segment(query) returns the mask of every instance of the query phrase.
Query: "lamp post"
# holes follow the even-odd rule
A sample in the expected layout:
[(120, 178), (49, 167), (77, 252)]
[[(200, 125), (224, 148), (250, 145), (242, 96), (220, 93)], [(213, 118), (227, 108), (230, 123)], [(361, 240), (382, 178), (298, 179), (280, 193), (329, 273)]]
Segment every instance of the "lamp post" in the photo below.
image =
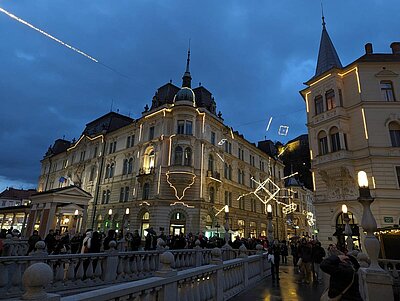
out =
[(131, 230), (129, 228), (129, 217), (130, 211), (129, 206), (128, 209), (127, 207), (125, 211), (124, 222), (124, 226), (127, 230), (127, 231)]
[(273, 233), (272, 216), (272, 207), (269, 203), (267, 206), (267, 213), (268, 225), (267, 229), (268, 233), (268, 239), (269, 245), (272, 245), (273, 241)]
[(109, 229), (112, 227), (110, 227), (112, 215), (112, 210), (111, 207), (108, 211), (108, 221), (109, 221), (107, 225), (108, 230)]
[(353, 246), (352, 231), (350, 225), (349, 226), (350, 219), (348, 215), (348, 212), (347, 205), (343, 204), (342, 206), (343, 218), (344, 223), (345, 221), (345, 225), (344, 234), (347, 236), (346, 241), (346, 246), (348, 251), (352, 251), (353, 250)]
[(79, 220), (78, 221), (79, 216), (79, 212), (77, 208), (74, 212), (74, 227), (76, 232), (79, 232), (79, 224), (78, 226)]
[(370, 190), (368, 185), (368, 181), (367, 174), (363, 171), (359, 171), (358, 174), (359, 196), (358, 200), (363, 207), (363, 212), (361, 224), (363, 230), (367, 232), (367, 235), (365, 236), (364, 243), (366, 251), (370, 258), (371, 263), (369, 268), (375, 270), (382, 270), (378, 263), (378, 259), (380, 247), (380, 243), (373, 233), (377, 230), (377, 224), (375, 219), (370, 208), (371, 204), (375, 199), (371, 197)]
[(225, 232), (225, 245), (228, 245), (230, 236), (229, 231), (230, 230), (229, 223), (229, 209), (228, 205), (225, 205), (224, 212), (225, 210), (225, 226), (224, 224)]

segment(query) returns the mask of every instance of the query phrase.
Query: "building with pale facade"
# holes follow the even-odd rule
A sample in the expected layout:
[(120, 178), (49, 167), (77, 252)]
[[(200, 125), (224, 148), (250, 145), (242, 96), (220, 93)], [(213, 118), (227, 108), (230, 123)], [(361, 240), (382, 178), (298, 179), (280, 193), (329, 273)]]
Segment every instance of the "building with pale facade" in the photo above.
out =
[(363, 170), (367, 173), (371, 192), (375, 200), (371, 207), (379, 228), (398, 227), (400, 216), (400, 93), (400, 42), (391, 43), (392, 53), (374, 53), (370, 43), (365, 45), (365, 54), (346, 66), (342, 66), (339, 57), (329, 36), (324, 20), (316, 71), (315, 75), (305, 83), (307, 87), (300, 92), (306, 104), (310, 151), (315, 192), (315, 203), (319, 233), (318, 237), (325, 246), (330, 243), (344, 244), (344, 228), (341, 208), (342, 204), (348, 205), (351, 228), (356, 245), (363, 241), (363, 232), (360, 226), (362, 214), (362, 207), (357, 201), (358, 196), (357, 175), (358, 171)]
[[(274, 182), (266, 184), (266, 189), (273, 192), (284, 185), (282, 180), (284, 167), (281, 161), (273, 158), (224, 123), (221, 113), (217, 113), (215, 100), (207, 89), (201, 86), (192, 89), (188, 55), (187, 65), (181, 89), (170, 82), (159, 88), (153, 98), (151, 107), (146, 106), (140, 118), (135, 119), (113, 112), (107, 114), (87, 124), (80, 138), (76, 141), (57, 140), (43, 158), (38, 190), (45, 191), (71, 185), (77, 185), (92, 196), (88, 204), (86, 227), (105, 231), (110, 228), (129, 230), (139, 230), (143, 237), (145, 228), (151, 227), (158, 232), (163, 227), (166, 234), (194, 233), (223, 231), (224, 212), (217, 214), (226, 204), (229, 208), (229, 228), (243, 237), (266, 235), (267, 221), (264, 204), (252, 193), (258, 185), (252, 178), (260, 183), (269, 178)], [(275, 237), (282, 239), (286, 237), (286, 220), (279, 205), (273, 203)], [(257, 194), (263, 199), (269, 196), (262, 188)]]

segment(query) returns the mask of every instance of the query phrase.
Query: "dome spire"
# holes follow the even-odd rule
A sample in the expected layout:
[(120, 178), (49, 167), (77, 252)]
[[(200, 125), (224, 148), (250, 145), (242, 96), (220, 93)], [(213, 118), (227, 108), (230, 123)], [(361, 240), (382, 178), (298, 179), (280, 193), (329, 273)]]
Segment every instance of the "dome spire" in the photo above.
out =
[(322, 31), (319, 51), (315, 76), (318, 76), (329, 70), (334, 67), (338, 68), (342, 68), (342, 65), (338, 55), (326, 29), (325, 16), (324, 18), (323, 10), (322, 8)]
[(191, 82), (192, 78), (190, 74), (190, 68), (189, 70), (190, 62), (190, 38), (189, 41), (189, 45), (187, 59), (186, 70), (182, 78), (183, 82), (182, 83), (182, 87), (186, 87), (191, 88)]
[(321, 1), (321, 5), (322, 19), (322, 23), (323, 29), (326, 29), (325, 25), (326, 26), (324, 14), (323, 8), (323, 4), (322, 0)]

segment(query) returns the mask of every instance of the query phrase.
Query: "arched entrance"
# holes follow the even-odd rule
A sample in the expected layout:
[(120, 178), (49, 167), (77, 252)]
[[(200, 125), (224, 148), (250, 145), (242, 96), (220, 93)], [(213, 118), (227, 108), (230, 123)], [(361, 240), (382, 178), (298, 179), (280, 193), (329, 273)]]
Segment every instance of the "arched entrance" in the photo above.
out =
[(186, 215), (179, 211), (177, 211), (173, 213), (170, 220), (170, 235), (180, 235), (181, 233), (183, 234), (185, 233), (186, 221)]
[[(337, 217), (336, 222), (336, 231), (333, 235), (337, 237), (338, 244), (338, 248), (341, 250), (345, 250), (345, 241), (347, 237), (348, 236), (344, 234), (345, 228), (344, 214), (340, 213)], [(354, 249), (355, 248), (361, 249), (360, 245), (360, 240), (359, 227), (357, 223), (357, 219), (356, 218), (352, 212), (348, 211), (348, 216), (350, 220), (349, 223), (350, 226), (352, 231), (352, 237), (354, 245)]]
[(147, 233), (146, 234), (145, 229), (148, 229), (150, 226), (149, 222), (150, 216), (148, 211), (144, 212), (141, 218), (141, 222), (140, 231), (142, 239), (143, 240), (144, 240)]

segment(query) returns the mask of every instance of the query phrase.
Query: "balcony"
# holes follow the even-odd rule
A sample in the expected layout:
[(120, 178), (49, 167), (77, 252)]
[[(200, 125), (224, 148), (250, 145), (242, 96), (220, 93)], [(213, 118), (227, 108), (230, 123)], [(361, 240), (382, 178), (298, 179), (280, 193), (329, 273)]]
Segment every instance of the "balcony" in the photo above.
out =
[(342, 107), (337, 107), (333, 109), (314, 116), (311, 119), (311, 123), (312, 125), (316, 125), (322, 122), (330, 120), (336, 117), (342, 117), (347, 118), (347, 114), (346, 110)]
[(143, 184), (144, 182), (148, 180), (152, 181), (154, 177), (155, 173), (155, 171), (154, 167), (149, 167), (151, 168), (140, 168), (138, 173), (136, 177), (137, 177), (139, 183)]
[(339, 151), (338, 151), (330, 153), (324, 155), (320, 155), (315, 157), (312, 162), (313, 163), (312, 165), (314, 166), (325, 163), (329, 163), (335, 161), (342, 160), (346, 160), (351, 159), (352, 155), (350, 151), (346, 150), (341, 150)]
[(208, 178), (212, 178), (215, 179), (220, 180), (220, 173), (216, 171), (208, 170), (207, 172), (207, 176)]

